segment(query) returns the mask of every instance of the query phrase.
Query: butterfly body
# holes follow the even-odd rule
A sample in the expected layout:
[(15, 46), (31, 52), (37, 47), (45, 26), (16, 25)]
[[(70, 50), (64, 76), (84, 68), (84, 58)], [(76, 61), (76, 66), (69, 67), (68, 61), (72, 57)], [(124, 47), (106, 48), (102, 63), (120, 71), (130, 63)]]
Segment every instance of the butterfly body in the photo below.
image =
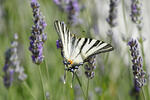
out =
[(55, 28), (58, 34), (59, 38), (60, 41), (62, 46), (61, 45), (62, 49), (61, 47), (63, 58), (64, 56), (64, 61), (63, 61), (65, 66), (67, 67), (66, 70), (73, 72), (77, 69), (78, 69), (78, 67), (82, 65), (86, 62), (87, 62), (89, 58), (96, 55), (96, 54), (112, 51), (113, 49), (113, 47), (111, 45), (99, 40), (88, 38), (80, 38), (76, 36), (74, 35), (76, 34), (71, 34), (69, 29), (68, 29), (64, 23), (56, 20), (54, 23)]

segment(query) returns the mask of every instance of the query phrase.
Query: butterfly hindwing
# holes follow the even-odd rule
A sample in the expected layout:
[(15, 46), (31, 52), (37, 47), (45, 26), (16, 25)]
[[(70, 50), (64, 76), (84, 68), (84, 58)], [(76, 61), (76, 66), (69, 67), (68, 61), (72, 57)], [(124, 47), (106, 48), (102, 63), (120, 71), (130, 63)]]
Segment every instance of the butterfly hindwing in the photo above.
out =
[(70, 31), (63, 22), (57, 21), (56, 22), (55, 20), (54, 25), (59, 36), (61, 40), (63, 47), (63, 52), (66, 59), (70, 59), (74, 61), (74, 63), (81, 63), (85, 61), (85, 60), (91, 56), (101, 53), (108, 52), (113, 50), (113, 47), (111, 45), (99, 40), (88, 38), (79, 38), (75, 36), (76, 35), (70, 33)]
[(101, 53), (108, 52), (113, 50), (113, 47), (111, 45), (99, 40), (92, 39), (88, 38), (80, 38), (84, 41), (80, 42), (79, 43), (78, 45), (79, 51), (77, 55), (77, 56), (81, 55), (84, 60), (94, 55)]

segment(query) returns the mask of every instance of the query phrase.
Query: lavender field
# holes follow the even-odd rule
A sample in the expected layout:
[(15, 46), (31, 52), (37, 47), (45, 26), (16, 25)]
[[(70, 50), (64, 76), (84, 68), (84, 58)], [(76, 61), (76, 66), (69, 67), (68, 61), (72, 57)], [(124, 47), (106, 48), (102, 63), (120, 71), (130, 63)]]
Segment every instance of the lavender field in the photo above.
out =
[[(150, 6), (150, 0), (0, 0), (0, 100), (150, 100), (150, 47)], [(91, 56), (83, 65), (78, 66), (79, 68), (73, 74), (72, 69), (65, 74), (65, 64), (64, 59), (67, 59), (63, 55), (65, 46), (57, 33), (57, 28), (53, 23), (59, 21), (64, 25), (65, 24), (70, 29), (71, 33), (76, 35), (78, 37), (87, 38), (91, 38), (90, 42), (96, 39), (96, 41), (93, 46), (97, 45), (100, 41), (99, 40), (109, 43), (112, 47), (110, 52), (96, 54)], [(88, 40), (85, 40), (80, 49), (82, 49)], [(68, 60), (71, 65), (72, 61)]]

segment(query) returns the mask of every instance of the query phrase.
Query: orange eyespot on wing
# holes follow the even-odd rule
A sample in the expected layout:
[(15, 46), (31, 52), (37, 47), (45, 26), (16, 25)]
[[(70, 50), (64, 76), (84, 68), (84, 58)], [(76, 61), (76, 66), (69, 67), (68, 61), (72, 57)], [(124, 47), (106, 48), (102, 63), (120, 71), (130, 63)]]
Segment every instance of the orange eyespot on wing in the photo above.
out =
[(71, 64), (73, 64), (73, 61), (69, 59), (68, 62)]

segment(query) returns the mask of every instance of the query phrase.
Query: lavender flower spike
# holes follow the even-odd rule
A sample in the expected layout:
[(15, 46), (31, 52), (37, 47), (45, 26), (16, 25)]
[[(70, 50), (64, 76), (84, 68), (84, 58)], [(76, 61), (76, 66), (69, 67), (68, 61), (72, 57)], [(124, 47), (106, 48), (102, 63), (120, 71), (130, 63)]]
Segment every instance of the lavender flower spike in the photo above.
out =
[(117, 9), (119, 1), (120, 0), (110, 0), (110, 6), (109, 4), (110, 8), (109, 11), (109, 15), (107, 19), (106, 20), (111, 27), (115, 27), (117, 24), (117, 20), (116, 22), (117, 16)]
[(78, 23), (78, 18), (77, 18), (79, 14), (80, 10), (78, 2), (78, 0), (69, 0), (69, 2), (66, 7), (66, 11), (68, 14), (68, 18), (69, 22), (73, 25), (74, 23), (74, 25)]
[(142, 8), (142, 5), (141, 0), (131, 0), (132, 4), (131, 2), (131, 15), (132, 23), (133, 21), (136, 25), (137, 23), (138, 28), (141, 29), (142, 29), (142, 20), (143, 18), (141, 12), (142, 14), (141, 6)]
[(68, 17), (68, 23), (72, 25), (76, 25), (76, 24), (80, 23), (80, 21), (78, 17), (80, 10), (80, 9), (79, 5), (78, 0), (53, 0), (53, 1), (60, 9), (62, 11), (66, 12)]
[(95, 57), (97, 56), (93, 56), (91, 57), (87, 60), (88, 64), (86, 64), (84, 68), (85, 68), (85, 73), (86, 77), (92, 79), (95, 75), (94, 71), (92, 71), (96, 68), (95, 63)]
[[(4, 77), (4, 84), (8, 89), (12, 84), (12, 82), (16, 79), (22, 81), (26, 79), (27, 77), (28, 76), (24, 73), (24, 69), (23, 67), (20, 67), (20, 61), (18, 59), (18, 53), (17, 55), (18, 49), (17, 50), (18, 45), (18, 41), (17, 43), (18, 37), (18, 36), (16, 33), (14, 36), (14, 40), (11, 44), (11, 48), (8, 49), (5, 54), (5, 64), (3, 68), (4, 74), (5, 72), (3, 79)], [(21, 68), (21, 70), (19, 69)]]
[(31, 2), (31, 6), (33, 10), (33, 19), (34, 25), (32, 27), (32, 32), (31, 30), (32, 35), (30, 37), (30, 45), (29, 49), (32, 53), (32, 60), (35, 64), (39, 64), (42, 63), (44, 58), (43, 53), (43, 45), (44, 43), (47, 39), (47, 37), (45, 33), (44, 34), (44, 30), (47, 25), (45, 21), (44, 22), (44, 18), (41, 13), (39, 8), (40, 6), (40, 4), (36, 1), (38, 0), (32, 0)]
[(145, 85), (146, 81), (146, 77), (145, 76), (146, 74), (143, 69), (142, 58), (139, 53), (138, 43), (137, 40), (131, 39), (128, 43), (129, 47), (130, 45), (130, 50), (132, 58), (132, 65), (133, 63), (132, 67), (134, 78), (135, 83), (134, 81), (134, 83), (136, 88), (140, 88)]

